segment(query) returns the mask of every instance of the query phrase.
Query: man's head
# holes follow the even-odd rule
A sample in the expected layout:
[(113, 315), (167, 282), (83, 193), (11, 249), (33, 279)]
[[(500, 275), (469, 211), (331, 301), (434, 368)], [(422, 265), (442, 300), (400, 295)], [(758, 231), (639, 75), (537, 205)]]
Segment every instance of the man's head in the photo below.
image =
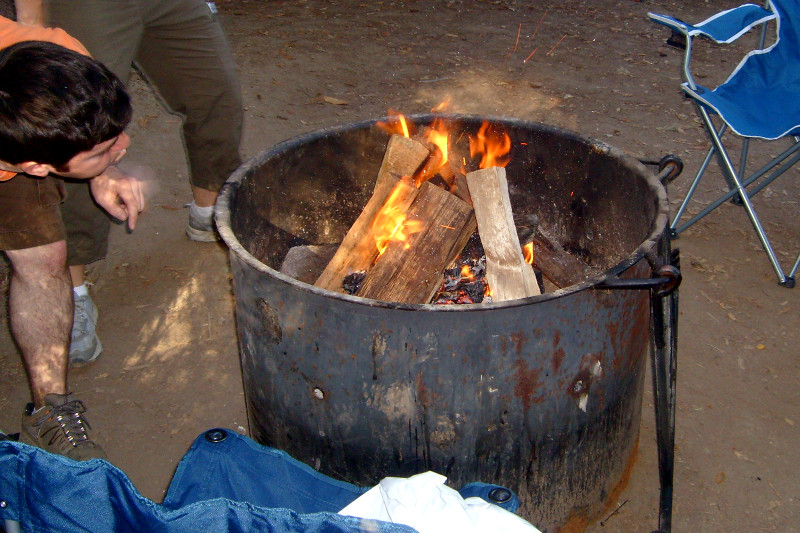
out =
[[(132, 111), (129, 97), (121, 81), (98, 61), (55, 44), (36, 41), (28, 41), (13, 45), (0, 51), (0, 161), (15, 165), (27, 165), (25, 172), (37, 174), (45, 168), (65, 176), (87, 178), (101, 173), (123, 154), (129, 140), (124, 131), (130, 120)], [(33, 162), (43, 168), (32, 168)]]

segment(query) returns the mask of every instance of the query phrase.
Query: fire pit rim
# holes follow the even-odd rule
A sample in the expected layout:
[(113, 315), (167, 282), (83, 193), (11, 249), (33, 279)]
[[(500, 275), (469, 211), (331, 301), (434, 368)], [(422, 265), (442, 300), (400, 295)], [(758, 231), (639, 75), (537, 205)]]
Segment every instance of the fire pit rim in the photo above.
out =
[(420, 311), (451, 312), (471, 312), (516, 307), (563, 297), (596, 286), (609, 279), (617, 277), (641, 260), (662, 236), (667, 225), (669, 208), (666, 190), (655, 174), (651, 173), (639, 160), (604, 142), (567, 129), (535, 121), (488, 115), (424, 113), (405, 116), (416, 123), (429, 123), (435, 118), (457, 121), (486, 121), (522, 128), (531, 128), (568, 138), (583, 144), (598, 152), (611, 156), (641, 175), (657, 198), (658, 210), (652, 222), (646, 239), (628, 256), (612, 267), (581, 282), (568, 287), (526, 298), (500, 302), (451, 305), (413, 304), (376, 300), (322, 289), (288, 276), (268, 266), (249, 253), (234, 235), (231, 224), (231, 200), (239, 185), (253, 168), (259, 168), (265, 161), (302, 145), (347, 131), (371, 127), (377, 123), (391, 120), (389, 116), (323, 128), (297, 135), (276, 144), (255, 155), (234, 171), (221, 188), (215, 208), (215, 220), (221, 237), (230, 250), (252, 267), (298, 289), (315, 294), (369, 306)]

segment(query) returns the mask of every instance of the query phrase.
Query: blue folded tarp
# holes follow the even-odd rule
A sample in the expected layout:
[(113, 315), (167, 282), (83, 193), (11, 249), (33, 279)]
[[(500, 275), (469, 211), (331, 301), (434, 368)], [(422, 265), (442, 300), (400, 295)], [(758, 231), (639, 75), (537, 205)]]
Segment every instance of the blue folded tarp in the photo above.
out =
[[(225, 532), (326, 533), (408, 533), (416, 531), (408, 526), (335, 514), (368, 489), (327, 477), (279, 450), (260, 445), (246, 437), (227, 430), (214, 429), (199, 436), (177, 467), (163, 503), (158, 504), (142, 496), (124, 473), (106, 461), (94, 459), (80, 463), (21, 443), (6, 441), (0, 442), (0, 523), (18, 523), (25, 532), (190, 532), (204, 531)], [(485, 497), (498, 486), (476, 482), (463, 488), (461, 495)], [(519, 500), (514, 496), (502, 507), (515, 512)]]

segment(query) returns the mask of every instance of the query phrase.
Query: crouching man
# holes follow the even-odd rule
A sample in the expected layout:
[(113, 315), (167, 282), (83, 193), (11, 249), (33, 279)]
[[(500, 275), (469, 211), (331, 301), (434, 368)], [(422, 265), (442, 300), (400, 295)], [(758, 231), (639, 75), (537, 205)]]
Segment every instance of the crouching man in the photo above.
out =
[(66, 261), (66, 234), (59, 207), (63, 197), (63, 179), (88, 179), (94, 200), (110, 214), (134, 229), (139, 213), (145, 206), (140, 182), (122, 173), (113, 165), (123, 157), (131, 140), (124, 131), (131, 118), (131, 102), (120, 80), (93, 58), (44, 40), (54, 40), (83, 53), (83, 47), (60, 30), (42, 29), (31, 38), (43, 40), (15, 42), (33, 30), (0, 17), (0, 190), (0, 249), (6, 252), (12, 268), (9, 292), (9, 317), (11, 333), (22, 354), (29, 379), (33, 401), (22, 415), (21, 441), (79, 460), (106, 456), (91, 437), (83, 403), (68, 392), (67, 381), (68, 357), (73, 315), (72, 285)]

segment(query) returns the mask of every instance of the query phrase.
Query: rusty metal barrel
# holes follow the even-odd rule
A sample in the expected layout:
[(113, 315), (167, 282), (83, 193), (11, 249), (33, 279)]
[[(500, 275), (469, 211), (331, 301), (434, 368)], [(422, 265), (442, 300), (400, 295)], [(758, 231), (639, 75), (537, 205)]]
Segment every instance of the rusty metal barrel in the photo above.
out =
[[(282, 449), (328, 476), (361, 485), (373, 485), (385, 476), (407, 476), (429, 470), (444, 474), (455, 488), (476, 480), (512, 488), (522, 500), (519, 514), (545, 532), (580, 529), (600, 513), (624, 484), (636, 457), (649, 337), (650, 311), (647, 291), (603, 289), (608, 279), (649, 277), (651, 268), (643, 258), (663, 235), (667, 220), (667, 196), (660, 182), (638, 162), (610, 146), (549, 125), (489, 117), (489, 122), (505, 127), (512, 139), (511, 160), (506, 170), (514, 213), (532, 215), (598, 271), (597, 275), (575, 285), (519, 301), (447, 306), (398, 304), (325, 291), (277, 272), (279, 265), (292, 245), (339, 243), (369, 198), (389, 136), (371, 121), (322, 130), (278, 144), (245, 163), (227, 181), (217, 205), (217, 225), (230, 251), (242, 369), (251, 435), (261, 443)], [(475, 133), (486, 117), (451, 116), (456, 133)], [(409, 117), (419, 123), (431, 123), (432, 115)]]

